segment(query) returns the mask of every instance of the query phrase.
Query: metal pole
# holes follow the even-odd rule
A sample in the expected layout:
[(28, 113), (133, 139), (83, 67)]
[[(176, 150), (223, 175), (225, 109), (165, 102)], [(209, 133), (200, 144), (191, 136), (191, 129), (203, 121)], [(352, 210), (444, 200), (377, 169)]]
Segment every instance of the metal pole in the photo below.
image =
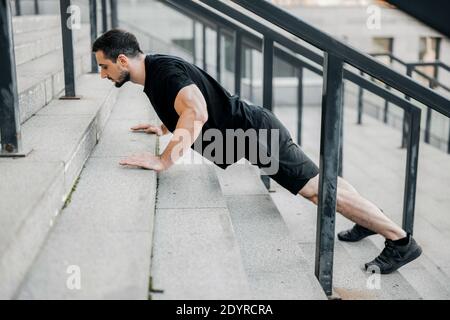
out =
[(343, 139), (344, 119), (344, 114), (345, 110), (344, 105), (345, 105), (344, 101), (345, 95), (345, 82), (343, 79), (342, 84), (342, 101), (341, 103), (343, 107), (342, 106), (341, 118), (340, 135), (339, 154), (339, 155), (338, 176), (343, 177), (343, 145), (344, 141)]
[(21, 7), (20, 0), (15, 0), (15, 6), (16, 16), (21, 16)]
[(72, 17), (69, 8), (71, 5), (71, 0), (60, 0), (60, 11), (62, 34), (64, 64), (65, 93), (65, 96), (61, 99), (77, 99), (75, 89), (75, 82), (74, 59), (73, 47), (72, 26)]
[(303, 67), (298, 67), (297, 70), (298, 85), (297, 90), (297, 141), (298, 145), (302, 146), (302, 129), (303, 107)]
[(240, 30), (236, 30), (235, 33), (235, 94), (239, 96), (240, 96), (241, 92), (241, 87), (242, 65), (242, 35)]
[(207, 49), (206, 32), (206, 26), (207, 25), (203, 24), (202, 31), (202, 48), (203, 66), (203, 70), (206, 71), (207, 71), (207, 56), (206, 58), (207, 53)]
[(342, 103), (342, 91), (343, 63), (340, 58), (326, 52), (324, 55), (323, 78), (322, 109), (321, 134), (320, 157), (319, 197), (318, 201), (316, 255), (315, 268), (315, 274), (328, 297), (332, 294), (333, 263), (335, 228), (336, 197), (339, 155), (340, 134)]
[(102, 9), (101, 7), (102, 13), (102, 29), (103, 33), (107, 32), (108, 28), (107, 17), (107, 0), (102, 0)]
[(273, 47), (274, 49), (274, 42), (272, 38), (265, 36), (263, 42), (263, 107), (271, 111), (272, 111), (273, 95), (273, 72), (274, 52)]
[(35, 15), (39, 15), (40, 13), (39, 7), (39, 3), (38, 0), (34, 0), (34, 9)]
[[(263, 107), (271, 111), (272, 111), (273, 95), (273, 72), (274, 50), (274, 40), (266, 35), (265, 34), (263, 42)], [(270, 190), (270, 177), (266, 175), (261, 175), (261, 179), (267, 189)]]
[(0, 157), (11, 156), (19, 156), (22, 148), (21, 143), (21, 139), (19, 111), (19, 103), (17, 87), (16, 65), (15, 61), (13, 36), (12, 27), (12, 14), (9, 0), (0, 0), (0, 24), (3, 28), (0, 28), (0, 70), (3, 70), (0, 74), (0, 90), (1, 94), (0, 105), (0, 138), (1, 142)]
[(249, 56), (249, 64), (250, 82), (249, 94), (250, 96), (250, 101), (254, 102), (254, 75), (253, 56), (253, 50), (252, 48), (248, 48)]
[(405, 177), (404, 198), (402, 226), (407, 233), (413, 234), (415, 203), (416, 194), (417, 176), (418, 161), (420, 137), (421, 110), (417, 108), (409, 111), (410, 114), (408, 118), (410, 122), (409, 123), (410, 130), (409, 130), (407, 138), (407, 149), (406, 170)]
[[(407, 138), (409, 129), (410, 122), (411, 122), (409, 118), (410, 114), (405, 110), (404, 113), (403, 122), (402, 135), (401, 148), (405, 148), (407, 145)], [(409, 65), (407, 65), (407, 75), (408, 77), (412, 77), (413, 66)], [(409, 101), (410, 101), (410, 97), (406, 95), (405, 94), (405, 99)]]
[[(357, 124), (361, 125), (362, 123), (363, 104), (363, 92), (364, 92), (362, 87), (360, 86), (359, 85), (358, 96), (358, 111)], [(360, 75), (363, 76), (363, 72), (360, 72)]]
[(119, 27), (118, 18), (118, 5), (117, 0), (110, 0), (111, 21), (111, 25), (113, 29)]
[(197, 60), (196, 45), (196, 22), (197, 21), (193, 20), (192, 31), (193, 29), (193, 63), (196, 64), (197, 64)]
[[(90, 0), (89, 2), (90, 16), (90, 31), (91, 43), (93, 44), (97, 37), (98, 32), (97, 29), (97, 0)], [(96, 54), (92, 53), (91, 60), (91, 72), (94, 73), (98, 73), (98, 67), (95, 55)]]
[(217, 26), (216, 33), (216, 39), (217, 37), (216, 46), (216, 79), (220, 84), (221, 80), (221, 48), (222, 50), (221, 41), (221, 27), (219, 26)]

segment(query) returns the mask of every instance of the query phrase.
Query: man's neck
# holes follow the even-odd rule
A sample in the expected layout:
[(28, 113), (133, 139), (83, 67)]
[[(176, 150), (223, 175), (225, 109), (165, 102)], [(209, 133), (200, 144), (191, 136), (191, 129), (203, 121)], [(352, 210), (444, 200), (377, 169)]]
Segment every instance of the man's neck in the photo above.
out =
[(130, 78), (133, 83), (138, 84), (143, 86), (145, 85), (146, 73), (145, 61), (146, 55), (144, 54), (140, 54), (137, 58), (133, 59), (133, 66), (131, 70), (130, 71)]

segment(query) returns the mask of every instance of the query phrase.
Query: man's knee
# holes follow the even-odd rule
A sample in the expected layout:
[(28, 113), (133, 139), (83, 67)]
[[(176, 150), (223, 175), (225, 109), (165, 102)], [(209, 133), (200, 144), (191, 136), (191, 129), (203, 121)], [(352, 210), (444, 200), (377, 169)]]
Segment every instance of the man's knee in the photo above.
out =
[(317, 175), (309, 180), (305, 185), (299, 192), (300, 195), (316, 204), (318, 203), (318, 181), (319, 175)]

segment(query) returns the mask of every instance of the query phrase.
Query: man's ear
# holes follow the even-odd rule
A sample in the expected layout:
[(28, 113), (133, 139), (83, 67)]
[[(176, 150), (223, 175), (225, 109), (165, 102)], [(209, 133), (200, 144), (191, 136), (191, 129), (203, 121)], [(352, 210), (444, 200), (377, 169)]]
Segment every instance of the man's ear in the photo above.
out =
[(128, 63), (129, 61), (127, 56), (123, 54), (120, 54), (117, 59), (117, 63), (118, 63), (123, 67), (129, 66), (128, 65)]

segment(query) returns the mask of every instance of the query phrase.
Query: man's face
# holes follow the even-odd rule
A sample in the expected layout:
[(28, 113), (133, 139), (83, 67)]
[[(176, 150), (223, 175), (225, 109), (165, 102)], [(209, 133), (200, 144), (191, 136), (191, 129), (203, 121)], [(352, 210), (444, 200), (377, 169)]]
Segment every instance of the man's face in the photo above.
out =
[(109, 59), (105, 58), (103, 51), (99, 50), (95, 54), (98, 65), (102, 68), (100, 74), (102, 79), (107, 78), (115, 83), (116, 88), (120, 88), (122, 85), (130, 80), (130, 74), (128, 70), (128, 59), (125, 55), (121, 54), (118, 58), (116, 62), (114, 62)]

